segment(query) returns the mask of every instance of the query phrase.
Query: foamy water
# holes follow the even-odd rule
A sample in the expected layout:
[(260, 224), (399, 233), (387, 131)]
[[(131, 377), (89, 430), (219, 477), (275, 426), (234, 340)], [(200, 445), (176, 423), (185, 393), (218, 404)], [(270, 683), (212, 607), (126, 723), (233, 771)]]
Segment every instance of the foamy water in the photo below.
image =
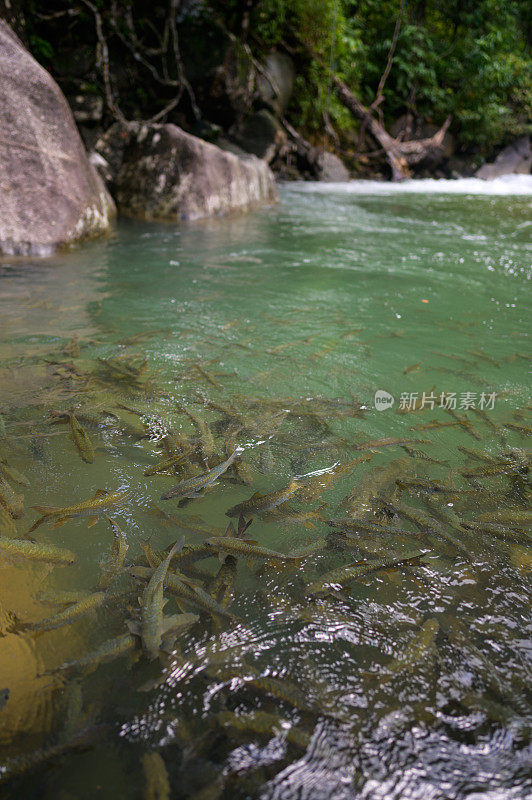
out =
[(446, 179), (415, 179), (394, 183), (385, 181), (357, 180), (341, 183), (303, 182), (290, 185), (293, 189), (304, 192), (309, 192), (359, 194), (378, 194), (385, 195), (409, 193), (421, 193), (432, 194), (436, 193), (465, 195), (469, 194), (480, 195), (532, 195), (532, 175), (515, 175), (511, 174), (489, 181), (476, 178)]

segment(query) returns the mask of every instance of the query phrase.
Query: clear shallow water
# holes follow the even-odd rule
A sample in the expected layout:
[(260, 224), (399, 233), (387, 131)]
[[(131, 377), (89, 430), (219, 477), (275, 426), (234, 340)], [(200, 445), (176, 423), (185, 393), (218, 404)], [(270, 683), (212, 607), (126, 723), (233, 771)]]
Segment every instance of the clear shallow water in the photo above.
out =
[[(23, 628), (63, 608), (43, 603), (43, 594), (66, 589), (93, 591), (113, 537), (108, 521), (75, 519), (56, 529), (41, 525), (34, 540), (69, 548), (79, 556), (75, 565), (60, 567), (4, 557), (0, 587), (0, 687), (11, 691), (0, 713), (4, 796), (142, 797), (157, 784), (171, 787), (172, 796), (291, 798), (520, 798), (526, 796), (529, 762), (529, 549), (525, 528), (527, 503), (526, 470), (471, 479), (460, 474), (490, 465), (459, 448), (474, 448), (495, 460), (523, 454), (530, 420), (528, 331), (530, 316), (530, 189), (522, 178), (512, 187), (478, 183), (449, 181), (436, 192), (424, 181), (401, 187), (297, 185), (282, 187), (282, 204), (253, 214), (177, 228), (121, 222), (113, 236), (42, 263), (4, 264), (0, 269), (0, 350), (1, 456), (7, 467), (23, 473), (30, 485), (7, 484), (24, 496), (25, 517), (13, 520), (9, 535), (22, 537), (37, 517), (30, 505), (66, 505), (89, 498), (98, 489), (130, 488), (133, 499), (111, 514), (128, 536), (126, 564), (141, 563), (144, 539), (159, 551), (183, 535), (189, 545), (206, 538), (190, 526), (227, 527), (226, 509), (254, 494), (283, 488), (292, 477), (352, 464), (307, 500), (295, 494), (272, 520), (255, 515), (248, 535), (282, 554), (315, 547), (296, 567), (279, 569), (239, 559), (230, 608), (240, 621), (216, 625), (206, 617), (184, 635), (165, 668), (135, 652), (93, 669), (56, 670), (125, 631), (125, 619), (137, 616), (136, 597), (107, 598), (100, 609), (67, 626), (38, 633)], [(162, 439), (169, 429), (195, 442), (198, 432), (182, 405), (211, 427), (216, 464), (233, 444), (244, 444), (249, 486), (228, 473), (212, 491), (184, 508), (158, 497), (176, 483), (176, 476), (142, 474), (165, 456)], [(434, 515), (420, 490), (396, 487), (396, 480), (439, 480), (469, 493), (446, 496), (444, 507), (468, 523), (487, 514), (500, 521), (505, 536), (440, 523), (436, 533), (420, 535), (412, 522), (382, 511), (382, 499)], [(308, 586), (329, 570), (354, 561), (430, 550), (421, 564), (368, 575), (325, 598), (307, 597)], [(94, 464), (82, 462), (65, 425), (50, 425), (50, 411), (74, 409), (96, 449)], [(147, 358), (150, 367), (137, 382), (116, 382), (100, 360), (121, 356)], [(335, 535), (327, 521), (355, 516), (411, 533)], [(400, 414), (401, 397), (433, 395), (436, 408)], [(461, 422), (439, 407), (441, 393), (455, 393)], [(373, 401), (377, 389), (395, 396), (393, 407), (377, 412)], [(460, 407), (461, 401), (487, 404), (495, 391), (494, 406), (483, 416)], [(381, 439), (422, 439), (410, 453)], [(214, 577), (221, 563), (211, 557), (195, 564)], [(128, 591), (134, 584), (122, 574), (109, 591)], [(280, 680), (273, 696), (260, 677)], [(173, 519), (153, 512), (153, 502)]]

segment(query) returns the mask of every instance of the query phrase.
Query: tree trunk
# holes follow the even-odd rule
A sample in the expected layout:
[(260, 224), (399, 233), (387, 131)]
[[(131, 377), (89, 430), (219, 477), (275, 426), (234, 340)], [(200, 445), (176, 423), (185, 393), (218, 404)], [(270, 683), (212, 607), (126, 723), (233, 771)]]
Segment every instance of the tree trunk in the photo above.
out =
[(403, 142), (393, 138), (377, 120), (370, 114), (368, 110), (356, 97), (340, 79), (333, 77), (333, 87), (340, 102), (355, 116), (365, 122), (372, 136), (384, 150), (392, 170), (392, 180), (400, 180), (410, 177), (410, 167), (428, 157), (442, 152), (445, 134), (449, 126), (451, 119), (450, 115), (440, 129), (433, 137)]

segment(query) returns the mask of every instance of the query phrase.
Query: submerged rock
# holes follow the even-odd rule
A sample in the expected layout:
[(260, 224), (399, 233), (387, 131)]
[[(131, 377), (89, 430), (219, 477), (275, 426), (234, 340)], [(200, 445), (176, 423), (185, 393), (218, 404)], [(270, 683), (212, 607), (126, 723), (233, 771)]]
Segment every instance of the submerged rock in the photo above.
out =
[(49, 255), (59, 246), (106, 231), (114, 211), (114, 205), (101, 179), (88, 159), (68, 105), (58, 86), (46, 71), (32, 57), (6, 23), (0, 20), (0, 118), (2, 122), (0, 143), (0, 252), (9, 255)]
[(173, 124), (151, 124), (133, 123), (127, 127), (126, 143), (116, 130), (110, 138), (124, 145), (121, 162), (114, 180), (115, 199), (122, 213), (147, 219), (190, 220), (247, 209), (278, 200), (273, 174), (265, 162), (253, 156), (242, 157), (192, 136)]
[(530, 174), (532, 167), (532, 152), (530, 139), (527, 135), (517, 140), (501, 151), (493, 163), (487, 163), (481, 166), (475, 174), (476, 177), (489, 180), (509, 174)]

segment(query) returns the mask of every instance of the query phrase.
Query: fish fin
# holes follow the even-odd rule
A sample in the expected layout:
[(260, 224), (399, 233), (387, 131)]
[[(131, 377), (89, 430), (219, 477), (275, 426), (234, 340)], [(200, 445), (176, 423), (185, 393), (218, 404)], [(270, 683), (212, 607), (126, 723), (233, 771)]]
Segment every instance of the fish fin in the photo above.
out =
[(224, 534), (225, 537), (230, 537), (234, 538), (237, 536), (237, 532), (234, 527), (232, 520), (228, 525)]
[(127, 620), (126, 623), (128, 630), (133, 634), (139, 636), (141, 635), (141, 630), (140, 623), (134, 620)]
[(251, 496), (250, 500), (254, 500), (259, 498), (261, 497), (261, 493), (258, 491)]
[(253, 518), (251, 518), (246, 522), (242, 513), (241, 515), (240, 513), (238, 521), (238, 536), (243, 537), (245, 532), (249, 527), (253, 521)]
[(87, 524), (89, 528), (94, 526), (98, 521), (98, 517), (96, 516), (92, 516), (88, 518), (88, 520)]
[(66, 521), (67, 523), (68, 518), (66, 515), (65, 517), (61, 517), (57, 518), (55, 522), (50, 526), (53, 529), (59, 527), (60, 527), (65, 524)]
[(28, 529), (27, 534), (31, 533), (32, 532), (42, 524), (49, 518), (49, 515), (43, 515)]

